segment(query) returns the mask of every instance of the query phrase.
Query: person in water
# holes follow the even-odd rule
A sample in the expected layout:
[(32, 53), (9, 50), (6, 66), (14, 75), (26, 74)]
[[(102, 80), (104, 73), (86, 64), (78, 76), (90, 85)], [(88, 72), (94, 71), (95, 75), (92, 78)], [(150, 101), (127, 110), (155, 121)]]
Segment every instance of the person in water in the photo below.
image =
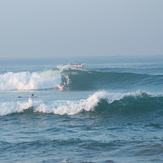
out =
[(36, 97), (33, 93), (31, 96), (31, 98), (37, 98), (37, 95)]
[[(18, 96), (18, 98), (28, 98), (30, 97), (26, 97)], [(35, 94), (31, 94), (31, 98), (37, 97), (33, 95)]]

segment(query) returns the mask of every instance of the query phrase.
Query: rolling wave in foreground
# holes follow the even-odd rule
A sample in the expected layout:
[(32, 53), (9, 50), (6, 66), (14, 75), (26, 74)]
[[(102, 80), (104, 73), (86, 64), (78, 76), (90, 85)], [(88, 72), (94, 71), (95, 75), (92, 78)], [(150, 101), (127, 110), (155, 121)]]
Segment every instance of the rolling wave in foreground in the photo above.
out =
[(141, 113), (146, 113), (152, 111), (158, 111), (163, 112), (163, 96), (152, 96), (144, 92), (124, 93), (109, 93), (105, 91), (98, 91), (88, 97), (89, 98), (74, 101), (66, 100), (58, 100), (47, 102), (43, 102), (43, 101), (30, 98), (25, 100), (24, 99), (17, 101), (8, 102), (0, 101), (0, 108), (4, 108), (0, 110), (0, 116), (4, 116), (9, 114), (18, 113), (22, 113), (28, 111), (32, 112), (49, 113), (60, 115), (75, 115), (81, 113), (88, 113), (99, 114), (103, 115), (104, 114), (109, 116), (110, 115), (114, 114), (129, 115)]

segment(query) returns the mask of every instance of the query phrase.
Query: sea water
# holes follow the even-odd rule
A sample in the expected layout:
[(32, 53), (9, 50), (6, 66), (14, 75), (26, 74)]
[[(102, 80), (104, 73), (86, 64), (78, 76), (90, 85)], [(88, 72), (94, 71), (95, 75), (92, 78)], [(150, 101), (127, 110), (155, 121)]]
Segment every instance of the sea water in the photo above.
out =
[[(163, 63), (163, 56), (112, 56), (108, 57), (93, 57), (47, 58), (22, 58), (8, 59), (6, 58), (0, 59), (0, 159), (3, 163), (7, 162), (26, 163), (30, 162), (37, 163), (46, 163), (61, 162), (65, 163), (90, 162), (110, 162), (114, 163), (163, 162)], [(84, 68), (71, 68), (65, 64), (77, 62), (85, 63)], [(68, 86), (62, 91), (56, 88), (66, 81)], [(30, 94), (34, 94), (33, 98)]]

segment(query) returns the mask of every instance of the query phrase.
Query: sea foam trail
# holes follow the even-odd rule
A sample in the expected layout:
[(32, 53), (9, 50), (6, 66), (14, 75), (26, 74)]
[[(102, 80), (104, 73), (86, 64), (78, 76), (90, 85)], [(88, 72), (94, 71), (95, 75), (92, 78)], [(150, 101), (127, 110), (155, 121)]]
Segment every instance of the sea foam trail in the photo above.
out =
[(51, 88), (55, 86), (56, 85), (61, 83), (61, 74), (57, 71), (47, 70), (49, 71), (37, 72), (32, 72), (34, 73), (26, 72), (21, 72), (17, 73), (9, 72), (2, 75), (0, 75), (0, 90), (25, 90), (38, 89), (42, 89)]
[(23, 112), (28, 109), (32, 107), (34, 112), (51, 113), (59, 115), (65, 115), (63, 114), (70, 115), (74, 115), (79, 113), (83, 111), (94, 111), (95, 108), (99, 103), (102, 99), (106, 100), (108, 103), (109, 104), (115, 101), (117, 101), (124, 98), (124, 97), (131, 96), (136, 98), (136, 96), (142, 96), (142, 94), (141, 92), (129, 93), (109, 93), (105, 91), (98, 91), (88, 97), (88, 98), (75, 101), (65, 100), (60, 100), (45, 102), (39, 100), (35, 100), (31, 98), (25, 101), (7, 102), (0, 102), (0, 116), (8, 115), (9, 114), (14, 113), (18, 113)]

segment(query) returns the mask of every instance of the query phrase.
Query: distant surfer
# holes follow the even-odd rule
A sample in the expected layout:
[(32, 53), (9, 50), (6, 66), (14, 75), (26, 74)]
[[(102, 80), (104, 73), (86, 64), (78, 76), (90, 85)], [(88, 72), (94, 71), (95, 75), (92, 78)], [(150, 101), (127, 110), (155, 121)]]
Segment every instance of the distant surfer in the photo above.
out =
[(18, 96), (18, 98), (35, 98), (37, 97), (33, 94), (32, 93), (30, 97), (28, 97)]

